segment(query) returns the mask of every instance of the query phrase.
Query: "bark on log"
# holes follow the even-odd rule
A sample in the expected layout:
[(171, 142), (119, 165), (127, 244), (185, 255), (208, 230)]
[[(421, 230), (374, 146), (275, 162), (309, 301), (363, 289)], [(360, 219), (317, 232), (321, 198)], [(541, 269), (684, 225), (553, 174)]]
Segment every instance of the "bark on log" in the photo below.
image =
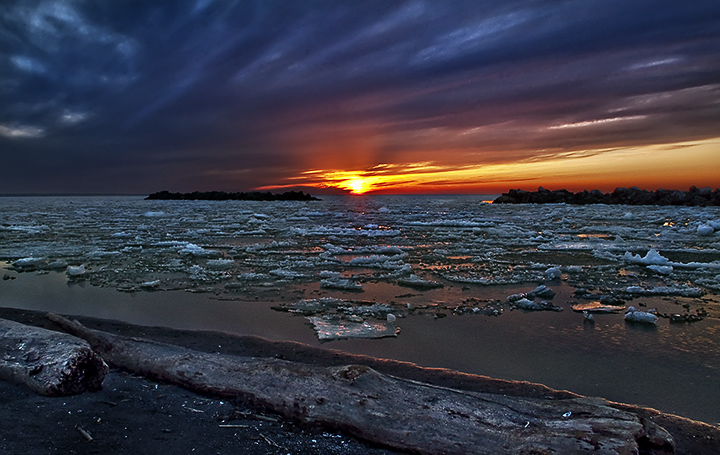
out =
[(564, 400), (548, 400), (512, 397), (451, 389), (381, 374), (365, 366), (319, 367), (277, 359), (241, 357), (205, 353), (143, 339), (123, 337), (89, 329), (74, 321), (50, 313), (49, 318), (65, 330), (86, 340), (109, 363), (145, 376), (166, 381), (206, 395), (239, 398), (252, 405), (260, 406), (301, 422), (343, 430), (361, 438), (405, 451), (428, 454), (530, 454), (591, 452), (601, 454), (664, 453), (674, 453), (674, 440), (664, 429), (642, 421), (634, 414), (609, 407), (600, 399), (577, 398)]
[(86, 341), (67, 334), (26, 325), (0, 318), (0, 348), (3, 352), (0, 362), (0, 379), (24, 384), (34, 391), (47, 396), (63, 396), (81, 393), (87, 390), (93, 391), (101, 389), (101, 384), (109, 368), (104, 362), (92, 349)]

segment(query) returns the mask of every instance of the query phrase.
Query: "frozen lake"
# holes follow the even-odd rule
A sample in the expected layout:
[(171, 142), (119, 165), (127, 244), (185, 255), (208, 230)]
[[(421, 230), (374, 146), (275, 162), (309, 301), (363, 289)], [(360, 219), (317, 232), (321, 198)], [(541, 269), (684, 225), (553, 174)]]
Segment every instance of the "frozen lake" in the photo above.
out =
[[(401, 329), (396, 338), (329, 340), (323, 347), (509, 379), (533, 381), (587, 395), (646, 405), (713, 424), (720, 423), (720, 208), (535, 205), (488, 205), (480, 196), (368, 196), (362, 197), (328, 197), (316, 202), (252, 202), (146, 201), (138, 197), (0, 197), (0, 265), (8, 278), (0, 282), (0, 305), (109, 318), (140, 324), (220, 331), (319, 344), (318, 336), (354, 327)], [(508, 296), (531, 291), (543, 283), (556, 294), (524, 300), (553, 311), (528, 311)], [(612, 302), (618, 313), (594, 315), (592, 322), (570, 308), (573, 303)], [(661, 315), (655, 325), (625, 322), (622, 312), (631, 305)], [(697, 322), (670, 322), (671, 316)]]

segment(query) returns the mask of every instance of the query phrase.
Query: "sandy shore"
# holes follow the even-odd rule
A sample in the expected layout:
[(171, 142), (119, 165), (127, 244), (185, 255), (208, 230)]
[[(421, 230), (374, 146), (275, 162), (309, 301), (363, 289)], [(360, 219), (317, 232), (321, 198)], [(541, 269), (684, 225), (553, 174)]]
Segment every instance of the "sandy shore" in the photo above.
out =
[[(61, 398), (50, 398), (37, 395), (22, 386), (0, 381), (0, 451), (7, 453), (49, 454), (54, 453), (139, 453), (260, 454), (394, 454), (398, 452), (371, 445), (343, 434), (316, 428), (303, 428), (276, 416), (248, 408), (241, 403), (202, 397), (177, 387), (155, 382), (112, 368), (100, 392)], [(439, 369), (421, 368), (413, 364), (352, 355), (291, 342), (282, 342), (210, 332), (186, 331), (154, 327), (140, 327), (114, 321), (77, 317), (87, 327), (122, 335), (142, 337), (179, 345), (201, 351), (257, 357), (275, 357), (318, 365), (365, 364), (385, 373), (454, 388), (519, 396), (558, 399), (577, 396), (568, 392), (553, 390), (538, 384), (500, 380)], [(675, 437), (678, 454), (720, 454), (720, 428), (646, 408), (614, 403), (613, 405), (652, 420), (669, 431)], [(32, 325), (53, 328), (41, 312), (0, 308), (0, 317)]]

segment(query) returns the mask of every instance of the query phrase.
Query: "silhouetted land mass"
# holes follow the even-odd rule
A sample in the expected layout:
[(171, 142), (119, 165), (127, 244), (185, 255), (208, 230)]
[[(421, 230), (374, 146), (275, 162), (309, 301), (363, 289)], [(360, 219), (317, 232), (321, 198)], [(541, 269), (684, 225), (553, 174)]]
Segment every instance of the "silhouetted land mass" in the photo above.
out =
[(237, 192), (231, 193), (220, 191), (203, 192), (181, 193), (172, 193), (168, 191), (161, 191), (149, 195), (144, 199), (149, 200), (204, 200), (221, 201), (232, 200), (255, 201), (318, 201), (319, 199), (301, 191), (290, 191), (278, 194), (267, 192)]
[(688, 206), (720, 206), (720, 189), (713, 190), (709, 187), (699, 188), (692, 186), (688, 191), (659, 189), (655, 191), (644, 190), (637, 187), (626, 188), (622, 187), (617, 188), (611, 193), (604, 193), (599, 190), (583, 191), (574, 193), (564, 189), (551, 191), (542, 187), (532, 192), (519, 189), (512, 189), (495, 199), (492, 203), (533, 203), (537, 204), (548, 203), (560, 203), (584, 205), (589, 204), (631, 205)]

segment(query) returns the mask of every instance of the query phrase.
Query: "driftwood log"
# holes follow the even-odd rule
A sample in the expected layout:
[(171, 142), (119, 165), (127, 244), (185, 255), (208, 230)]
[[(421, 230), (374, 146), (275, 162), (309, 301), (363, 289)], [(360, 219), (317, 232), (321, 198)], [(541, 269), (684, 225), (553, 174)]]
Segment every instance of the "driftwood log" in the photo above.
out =
[(0, 379), (24, 384), (34, 391), (47, 396), (63, 396), (81, 393), (87, 390), (99, 390), (108, 368), (102, 359), (95, 353), (87, 342), (76, 337), (63, 333), (25, 325), (0, 318), (0, 350), (2, 354), (0, 361)]
[(234, 397), (304, 423), (321, 425), (346, 431), (358, 437), (398, 449), (425, 454), (523, 454), (567, 453), (630, 454), (645, 453), (674, 453), (674, 440), (664, 429), (643, 421), (634, 414), (609, 407), (600, 399), (577, 398), (562, 400), (533, 399), (464, 391), (431, 385), (379, 373), (365, 366), (320, 367), (277, 359), (242, 357), (205, 353), (144, 339), (123, 337), (86, 328), (78, 322), (49, 313), (48, 318), (70, 333), (85, 339), (108, 363), (148, 377), (169, 382), (202, 394), (225, 398)]

